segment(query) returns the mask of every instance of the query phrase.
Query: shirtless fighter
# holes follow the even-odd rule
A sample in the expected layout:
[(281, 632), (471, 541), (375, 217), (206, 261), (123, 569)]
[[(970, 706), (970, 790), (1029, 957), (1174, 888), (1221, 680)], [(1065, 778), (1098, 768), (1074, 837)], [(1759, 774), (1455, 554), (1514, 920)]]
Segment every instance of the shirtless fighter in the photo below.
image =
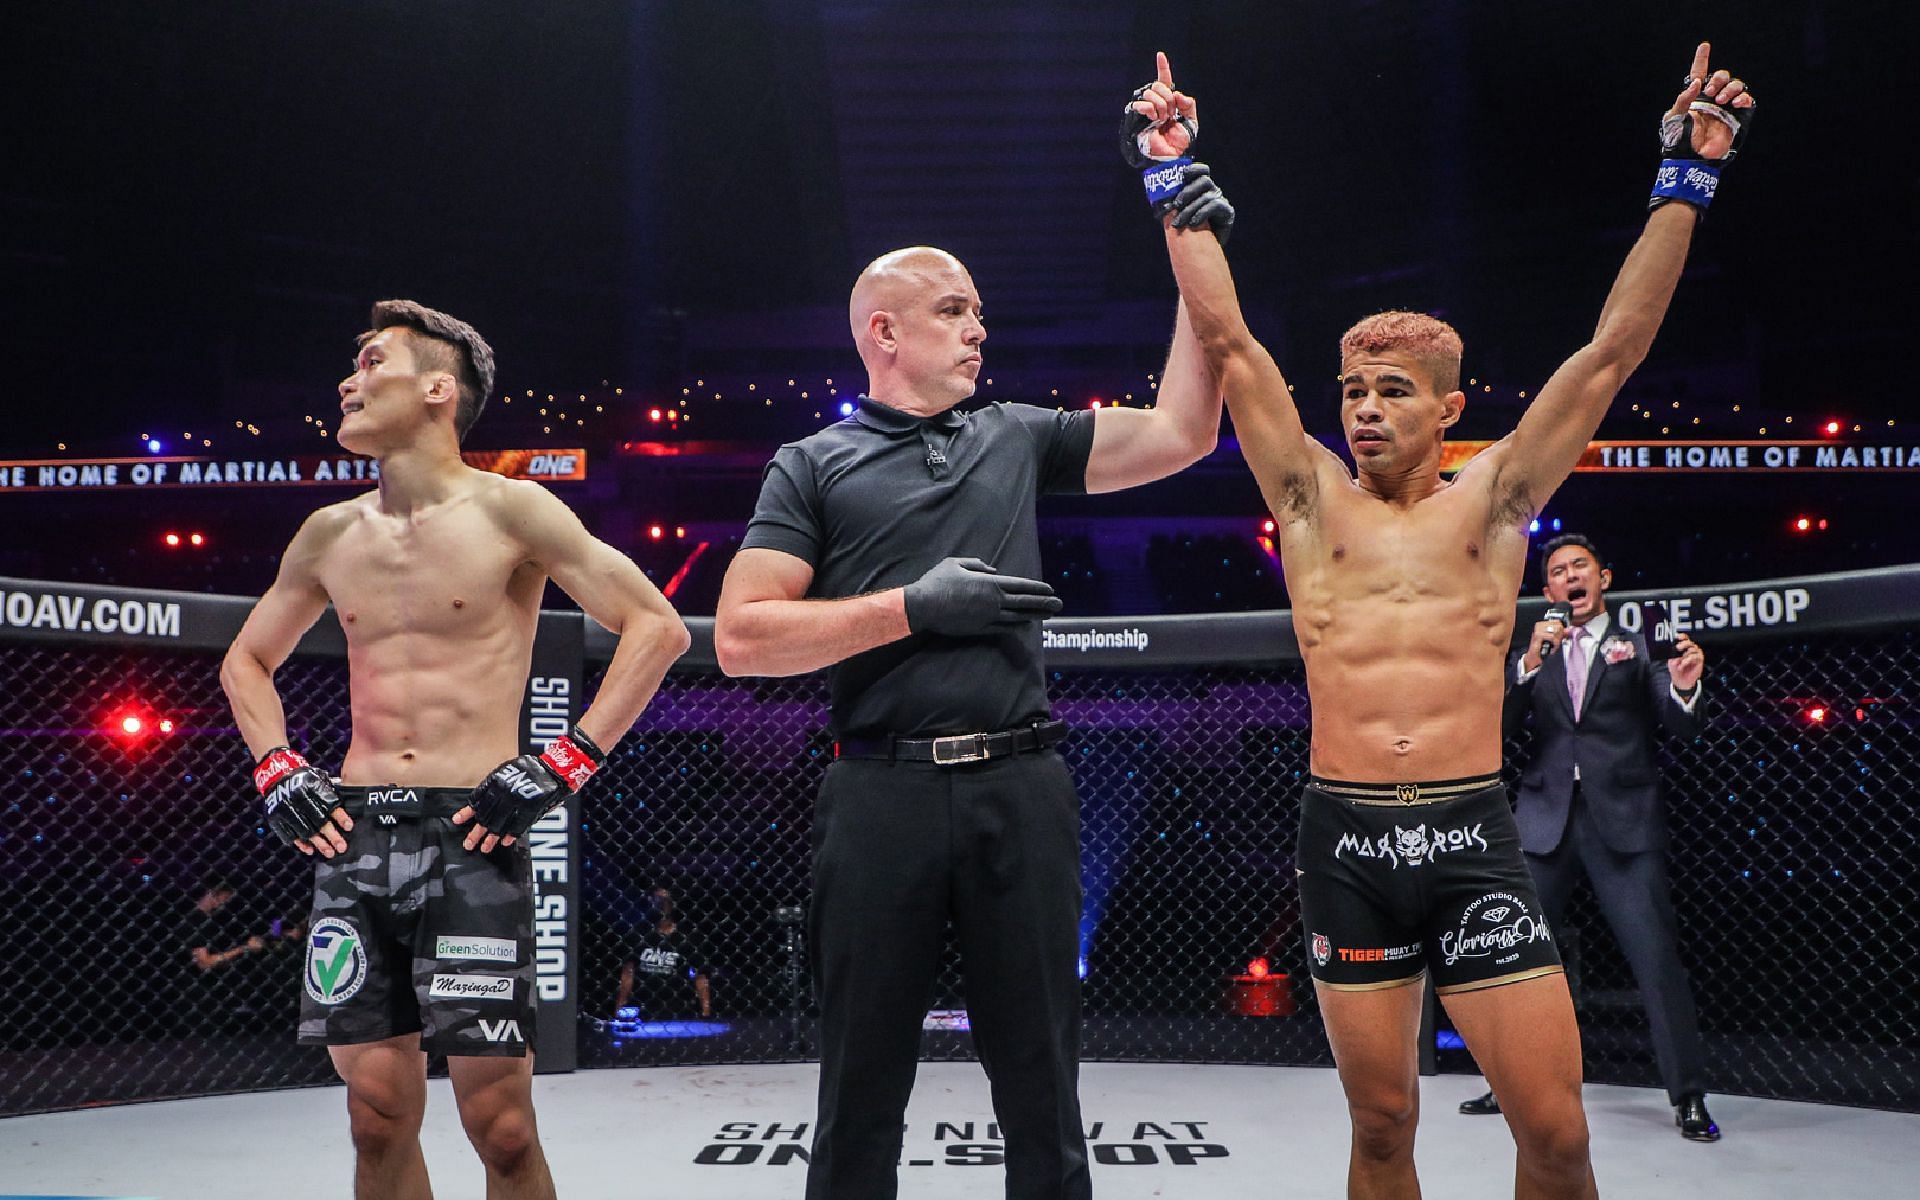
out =
[[(275, 834), (318, 858), (299, 1035), (301, 1044), (325, 1044), (346, 1085), (359, 1200), (425, 1200), (431, 1192), (419, 1141), (427, 1050), (445, 1054), (463, 1125), (485, 1168), (488, 1200), (538, 1200), (555, 1195), (531, 1110), (531, 1074), (535, 1011), (530, 860), (521, 839), (532, 824), (582, 785), (640, 713), (690, 638), (675, 612), (632, 562), (588, 533), (574, 514), (545, 488), (466, 467), (458, 448), (493, 386), (493, 351), (470, 325), (406, 300), (378, 303), (341, 392), (340, 445), (379, 460), (379, 489), (314, 512), (284, 551), (277, 579), (253, 610), (223, 662), (222, 682), (257, 766), (252, 774)], [(576, 726), (537, 755), (518, 755), (518, 724), (544, 585), (549, 576), (620, 641), (600, 690)], [(349, 642), (352, 738), (337, 781), (290, 748), (273, 674), (331, 601)]]
[(1177, 164), (1204, 210), (1216, 190), (1200, 166), (1182, 162), (1194, 119), (1193, 100), (1174, 91), (1163, 55), (1159, 81), (1138, 92), (1126, 143), (1161, 210), (1173, 212), (1165, 238), (1194, 329), (1224, 390), (1244, 454), (1280, 527), (1280, 547), (1313, 708), (1311, 763), (1297, 856), (1302, 913), (1320, 1005), (1351, 1112), (1350, 1197), (1417, 1197), (1414, 1157), (1421, 980), (1430, 972), (1451, 1017), (1500, 1097), (1518, 1148), (1517, 1197), (1593, 1197), (1576, 1022), (1555, 947), (1529, 879), (1500, 777), (1503, 671), (1527, 549), (1527, 525), (1575, 465), (1623, 382), (1647, 353), (1674, 291), (1698, 220), (1753, 110), (1743, 82), (1708, 68), (1708, 45), (1699, 45), (1684, 89), (1662, 122), (1662, 162), (1646, 227), (1615, 281), (1591, 341), (1557, 369), (1510, 435), (1473, 459), (1450, 484), (1439, 476), (1443, 435), (1461, 416), (1460, 338), (1446, 323), (1415, 313), (1383, 313), (1363, 320), (1342, 338), (1342, 421), (1358, 475), (1305, 432), (1288, 387), (1266, 350), (1248, 333), (1211, 218), (1186, 211), (1166, 172)]

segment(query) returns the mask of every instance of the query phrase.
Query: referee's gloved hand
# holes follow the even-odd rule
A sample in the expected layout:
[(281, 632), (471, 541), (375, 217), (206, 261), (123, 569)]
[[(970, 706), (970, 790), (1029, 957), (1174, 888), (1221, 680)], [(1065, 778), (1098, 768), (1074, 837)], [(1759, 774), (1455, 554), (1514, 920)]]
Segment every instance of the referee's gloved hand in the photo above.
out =
[(984, 561), (972, 558), (946, 558), (904, 589), (905, 610), (910, 631), (961, 637), (989, 632), (996, 626), (1019, 625), (1058, 613), (1062, 605), (1050, 586), (1042, 581), (998, 573)]

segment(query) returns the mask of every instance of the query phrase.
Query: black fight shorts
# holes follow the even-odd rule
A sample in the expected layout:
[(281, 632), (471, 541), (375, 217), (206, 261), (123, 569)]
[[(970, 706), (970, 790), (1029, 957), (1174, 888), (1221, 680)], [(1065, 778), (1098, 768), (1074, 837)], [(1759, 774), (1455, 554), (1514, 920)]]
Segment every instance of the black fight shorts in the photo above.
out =
[(531, 863), (525, 839), (485, 855), (464, 849), (465, 828), (454, 826), (449, 817), (469, 802), (471, 788), (339, 787), (343, 806), (354, 819), (346, 853), (317, 862), (297, 1041), (306, 1045), (356, 1045), (419, 1032), (423, 1050), (442, 1055), (524, 1057), (533, 1039), (536, 1008)]
[(1417, 784), (1361, 784), (1313, 778), (1304, 793), (1296, 862), (1311, 975), (1319, 985), (1335, 989), (1367, 990), (1411, 984), (1430, 972), (1438, 993), (1462, 992), (1508, 984), (1561, 971), (1560, 958), (1522, 854), (1512, 812), (1497, 775), (1480, 778)]

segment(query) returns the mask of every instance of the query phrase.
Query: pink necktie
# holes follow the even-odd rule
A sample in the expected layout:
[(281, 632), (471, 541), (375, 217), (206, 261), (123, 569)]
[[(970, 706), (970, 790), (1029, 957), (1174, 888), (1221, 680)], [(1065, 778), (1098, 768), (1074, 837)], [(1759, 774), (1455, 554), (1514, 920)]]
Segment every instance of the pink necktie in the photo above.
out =
[(1583, 626), (1576, 626), (1569, 632), (1566, 662), (1566, 677), (1575, 721), (1580, 719), (1588, 670), (1586, 657), (1581, 648), (1581, 640), (1588, 633)]

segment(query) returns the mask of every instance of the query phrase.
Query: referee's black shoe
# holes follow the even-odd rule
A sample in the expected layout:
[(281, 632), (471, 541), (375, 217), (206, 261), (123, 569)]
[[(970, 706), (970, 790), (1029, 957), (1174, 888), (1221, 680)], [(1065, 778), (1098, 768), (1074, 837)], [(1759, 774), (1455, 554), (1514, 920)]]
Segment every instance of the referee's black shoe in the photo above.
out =
[(1708, 1142), (1718, 1141), (1721, 1136), (1720, 1130), (1709, 1114), (1704, 1102), (1704, 1095), (1700, 1093), (1691, 1093), (1683, 1096), (1675, 1108), (1675, 1122), (1682, 1136), (1689, 1140)]
[(1499, 1103), (1493, 1092), (1489, 1091), (1480, 1096), (1463, 1102), (1459, 1106), (1459, 1112), (1466, 1115), (1498, 1115), (1502, 1112)]

